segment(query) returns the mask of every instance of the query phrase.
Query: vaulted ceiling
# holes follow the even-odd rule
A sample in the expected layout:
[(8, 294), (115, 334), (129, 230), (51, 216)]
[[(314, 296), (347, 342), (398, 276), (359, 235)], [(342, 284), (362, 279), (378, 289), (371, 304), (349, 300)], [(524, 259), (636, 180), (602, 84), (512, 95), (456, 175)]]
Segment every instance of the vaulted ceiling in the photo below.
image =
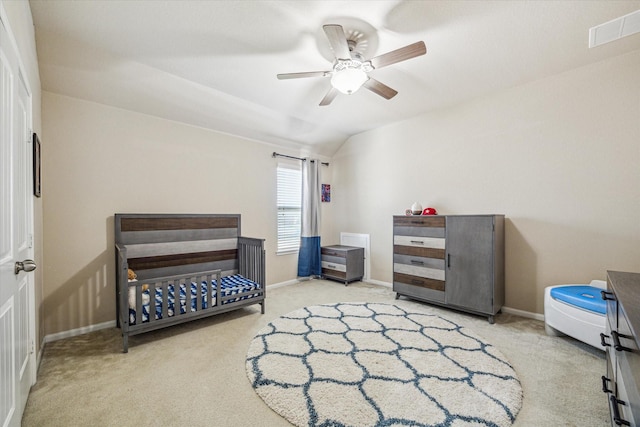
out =
[[(126, 109), (311, 153), (331, 156), (349, 136), (541, 78), (640, 49), (640, 33), (591, 49), (587, 48), (589, 28), (640, 9), (640, 1), (252, 1), (30, 0), (34, 21), (42, 90)], [(369, 75), (399, 92), (389, 101), (364, 88), (351, 95), (339, 95), (328, 107), (318, 105), (331, 86), (328, 77), (277, 80), (278, 73), (331, 70), (333, 56), (322, 24), (341, 24), (346, 32), (355, 31), (367, 40), (367, 59), (424, 40), (427, 54), (372, 71)]]

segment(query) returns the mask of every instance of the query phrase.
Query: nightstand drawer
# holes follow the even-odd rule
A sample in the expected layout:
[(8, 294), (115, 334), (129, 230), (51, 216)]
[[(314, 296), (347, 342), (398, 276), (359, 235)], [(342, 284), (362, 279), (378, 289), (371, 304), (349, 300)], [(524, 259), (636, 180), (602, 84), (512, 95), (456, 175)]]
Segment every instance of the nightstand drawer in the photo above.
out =
[(341, 264), (333, 262), (323, 260), (321, 263), (323, 269), (328, 269), (337, 271), (346, 272), (347, 268), (346, 264)]

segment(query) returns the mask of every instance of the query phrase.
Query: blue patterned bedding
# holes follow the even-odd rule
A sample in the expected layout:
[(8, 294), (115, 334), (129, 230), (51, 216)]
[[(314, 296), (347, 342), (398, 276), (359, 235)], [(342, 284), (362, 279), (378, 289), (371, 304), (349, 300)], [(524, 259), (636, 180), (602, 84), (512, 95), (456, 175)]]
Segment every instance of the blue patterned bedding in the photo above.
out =
[[(221, 296), (223, 297), (235, 295), (256, 290), (261, 290), (260, 285), (238, 274), (234, 275), (222, 277), (221, 282)], [(162, 319), (163, 305), (163, 301), (162, 288), (155, 288), (155, 320)], [(149, 298), (150, 288), (142, 292), (142, 322), (149, 322)], [(167, 316), (170, 317), (175, 314), (175, 285), (168, 285), (168, 299)], [(179, 286), (179, 302), (180, 314), (185, 314), (187, 309), (186, 286), (184, 283)], [(191, 295), (190, 304), (190, 311), (193, 312), (197, 311), (197, 283), (191, 283), (190, 290)], [(202, 308), (205, 309), (208, 305), (208, 288), (207, 283), (203, 281), (200, 285), (201, 290)], [(260, 295), (260, 293), (243, 295), (223, 301), (222, 304), (226, 304), (255, 297)], [(217, 292), (217, 284), (215, 279), (211, 281), (212, 299), (212, 306), (216, 306)], [(136, 324), (136, 307), (129, 306), (130, 325)]]

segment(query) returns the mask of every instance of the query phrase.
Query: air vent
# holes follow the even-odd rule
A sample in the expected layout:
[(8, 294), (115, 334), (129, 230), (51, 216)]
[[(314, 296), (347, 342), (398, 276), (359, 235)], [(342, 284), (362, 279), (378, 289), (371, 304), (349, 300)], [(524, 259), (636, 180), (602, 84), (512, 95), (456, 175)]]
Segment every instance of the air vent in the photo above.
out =
[(640, 10), (631, 13), (594, 27), (590, 28), (589, 33), (589, 48), (591, 48), (640, 32)]

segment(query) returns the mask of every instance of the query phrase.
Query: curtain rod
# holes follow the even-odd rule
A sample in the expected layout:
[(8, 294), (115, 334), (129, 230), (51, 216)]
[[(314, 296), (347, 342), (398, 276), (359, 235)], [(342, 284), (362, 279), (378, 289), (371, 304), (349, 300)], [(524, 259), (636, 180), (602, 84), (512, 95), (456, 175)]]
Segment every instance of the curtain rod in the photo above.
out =
[[(278, 156), (279, 157), (283, 157), (298, 160), (303, 161), (303, 162), (307, 160), (308, 159), (296, 157), (282, 154), (276, 153), (278, 152), (273, 152), (272, 157), (274, 158)], [(327, 162), (321, 162), (321, 164), (325, 166), (329, 166), (329, 163)], [(314, 160), (311, 160), (311, 162), (314, 162)]]

